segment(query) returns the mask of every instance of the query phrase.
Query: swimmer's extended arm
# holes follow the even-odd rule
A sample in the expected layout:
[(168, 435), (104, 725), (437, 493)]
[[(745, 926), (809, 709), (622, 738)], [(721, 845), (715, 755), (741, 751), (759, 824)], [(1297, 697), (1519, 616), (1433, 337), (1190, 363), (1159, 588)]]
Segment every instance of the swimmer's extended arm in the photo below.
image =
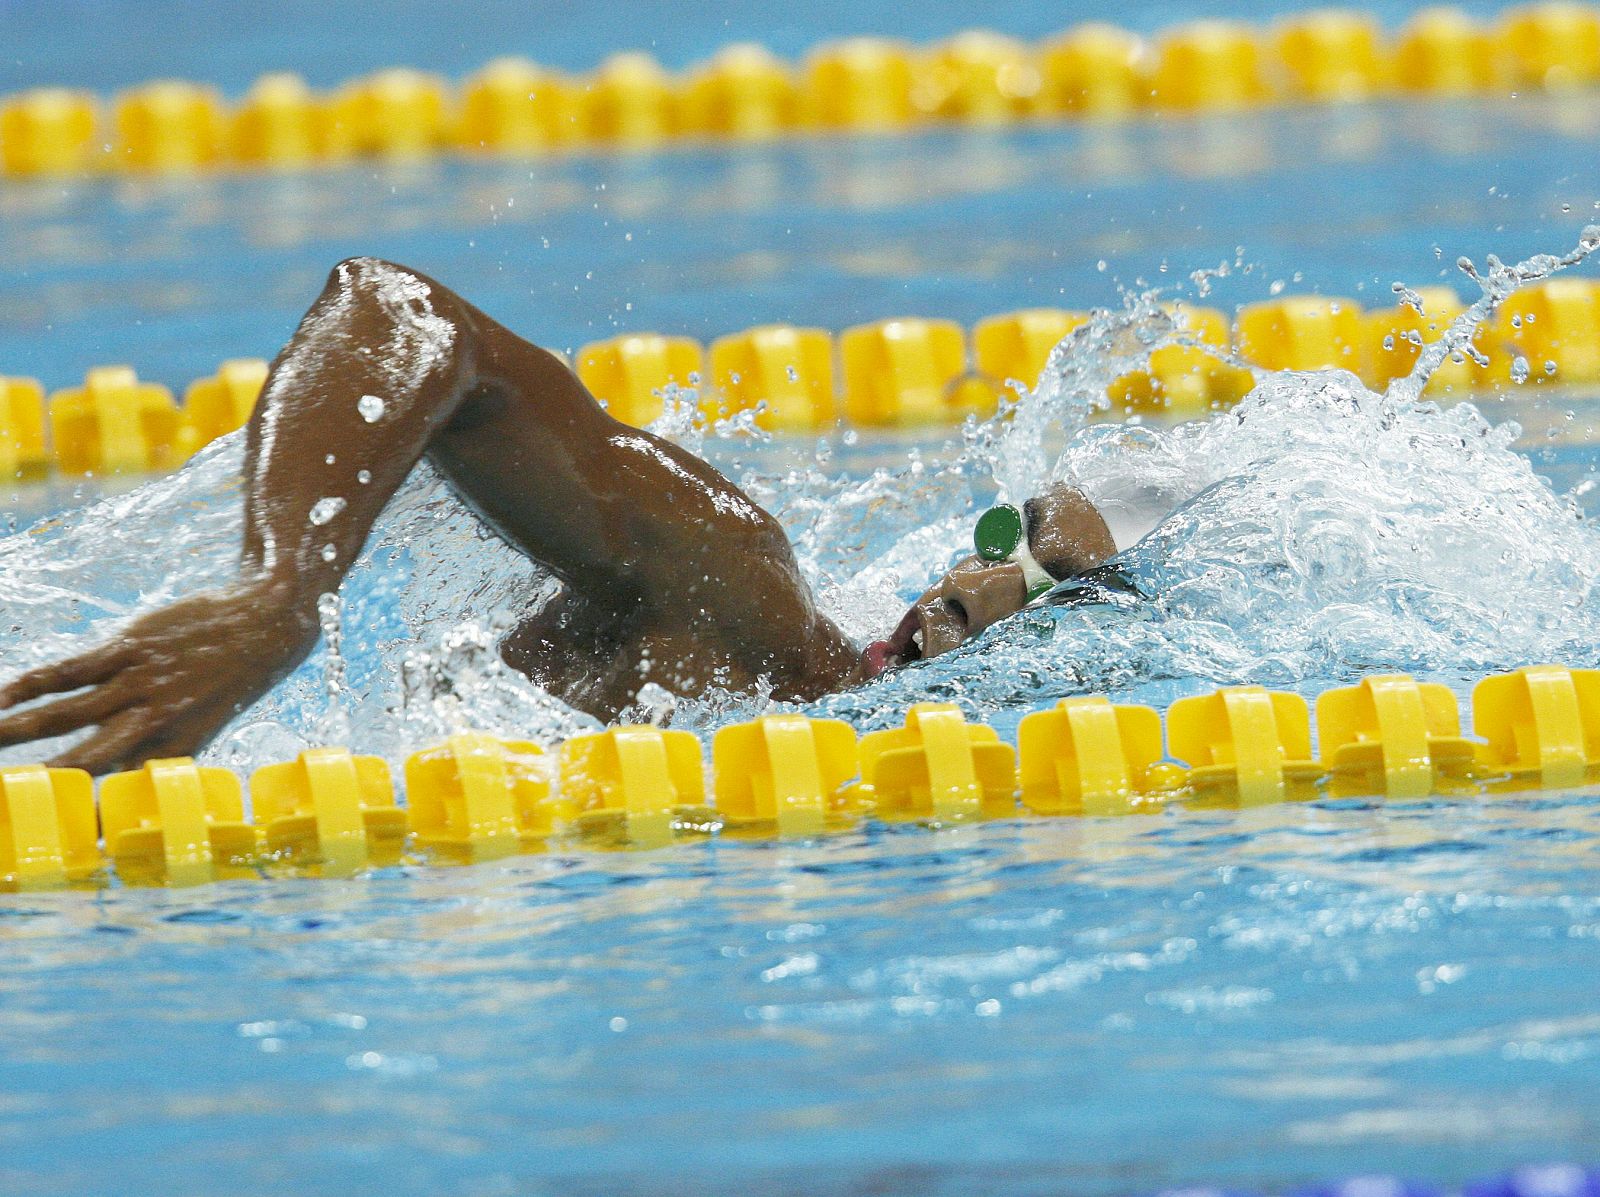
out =
[[(856, 652), (818, 612), (778, 522), (706, 463), (660, 438), (612, 420), (560, 359), (514, 334), (446, 288), (406, 268), (368, 258), (342, 263), (274, 369), (249, 431), (246, 569), (293, 587), (293, 604), (309, 614), (318, 595), (336, 588), (382, 508), (425, 452), (458, 491), (506, 540), (557, 575), (574, 595), (614, 624), (618, 635), (715, 644), (748, 676), (768, 674), (783, 697), (808, 696), (834, 687), (856, 667)], [(713, 678), (674, 676), (668, 661), (659, 679), (679, 690), (710, 683)]]
[(272, 368), (247, 434), (244, 550), (239, 581), (142, 617), (101, 649), (22, 675), (0, 691), (0, 708), (55, 694), (67, 695), (0, 720), (0, 746), (97, 728), (60, 761), (99, 772), (158, 756), (190, 753), (306, 656), (317, 638), (316, 598), (336, 589), (386, 503), (424, 453), (507, 539), (557, 574), (576, 593), (616, 615), (667, 631), (709, 628), (745, 655), (752, 670), (791, 678), (790, 690), (825, 689), (853, 668), (849, 645), (816, 611), (777, 523), (707, 465), (669, 444), (610, 420), (558, 359), (507, 331), (447, 289), (408, 269), (368, 258), (341, 263)]

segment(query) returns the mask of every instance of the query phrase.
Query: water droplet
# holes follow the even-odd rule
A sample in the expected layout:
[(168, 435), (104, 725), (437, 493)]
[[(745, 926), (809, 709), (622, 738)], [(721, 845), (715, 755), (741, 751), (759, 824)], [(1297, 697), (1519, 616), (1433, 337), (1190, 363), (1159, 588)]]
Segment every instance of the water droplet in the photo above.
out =
[(1547, 376), (1553, 376), (1557, 373), (1558, 365), (1556, 361), (1552, 360), (1546, 360), (1544, 364), (1544, 371)]
[(786, 367), (786, 377), (791, 382), (797, 381), (799, 376), (798, 371), (795, 366), (791, 364)]
[(1108, 264), (1105, 259), (1101, 259), (1096, 262), (1096, 271), (1103, 273), (1108, 269)]
[(1384, 337), (1382, 343), (1383, 348), (1386, 352), (1390, 352), (1394, 350), (1396, 344), (1394, 335), (1391, 333)]
[(334, 561), (337, 555), (336, 547), (330, 543), (324, 545), (320, 554), (323, 561), (330, 563)]
[(385, 401), (380, 397), (373, 395), (363, 395), (359, 400), (357, 405), (359, 413), (366, 422), (373, 423), (381, 419), (385, 411)]
[(327, 524), (345, 508), (347, 502), (344, 498), (336, 496), (320, 498), (310, 511), (309, 516), (310, 523), (315, 526), (322, 526)]
[(336, 455), (330, 453), (325, 456), (325, 464), (332, 465), (336, 463)]
[(365, 485), (370, 483), (372, 478), (371, 471), (364, 469), (360, 469), (356, 475), (358, 483)]
[(1513, 382), (1520, 384), (1527, 382), (1530, 372), (1530, 367), (1526, 358), (1519, 354), (1513, 360), (1510, 367), (1510, 376)]

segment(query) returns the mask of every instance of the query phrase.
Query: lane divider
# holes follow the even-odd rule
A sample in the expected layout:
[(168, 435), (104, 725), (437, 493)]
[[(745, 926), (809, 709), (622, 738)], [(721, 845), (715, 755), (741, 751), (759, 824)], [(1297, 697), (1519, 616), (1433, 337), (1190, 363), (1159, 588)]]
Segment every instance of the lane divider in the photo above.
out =
[(1600, 670), (1534, 666), (1480, 680), (1470, 696), (1475, 740), (1462, 736), (1453, 693), (1395, 673), (1323, 693), (1315, 703), (1321, 755), (1313, 757), (1311, 707), (1301, 695), (1242, 685), (1176, 701), (1166, 712), (1092, 696), (1070, 698), (1022, 718), (1014, 747), (949, 703), (916, 703), (900, 728), (859, 735), (848, 723), (787, 713), (722, 728), (712, 737), (709, 787), (704, 744), (689, 732), (626, 724), (571, 738), (554, 749), (477, 733), (456, 735), (407, 759), (403, 807), (385, 762), (330, 746), (254, 770), (246, 815), (244, 778), (185, 758), (149, 761), (139, 770), (108, 775), (96, 787), (83, 771), (26, 765), (0, 767), (0, 889), (16, 891), (76, 885), (184, 885), (289, 872), (338, 877), (393, 864), (480, 862), (559, 846), (638, 850), (717, 835), (813, 837), (875, 820), (948, 825), (996, 819), (1156, 814), (1170, 805), (1239, 808), (1330, 796), (1404, 799), (1571, 788), (1600, 782)]
[[(1036, 381), (1058, 340), (1088, 320), (1087, 312), (1034, 308), (985, 318), (967, 331), (954, 321), (906, 316), (833, 332), (770, 324), (716, 338), (708, 348), (692, 338), (652, 333), (628, 334), (585, 345), (574, 356), (576, 373), (620, 420), (641, 427), (662, 414), (665, 388), (693, 388), (709, 419), (753, 411), (756, 423), (774, 432), (816, 434), (842, 423), (858, 428), (935, 427), (993, 414), (1012, 380)], [(1423, 289), (1426, 316), (1406, 306), (1365, 311), (1354, 300), (1300, 295), (1242, 306), (1231, 320), (1220, 310), (1184, 305), (1173, 309), (1193, 346), (1166, 346), (1153, 353), (1149, 369), (1118, 380), (1110, 390), (1111, 414), (1194, 416), (1235, 404), (1253, 385), (1250, 372), (1207, 352), (1206, 345), (1270, 369), (1346, 368), (1377, 389), (1410, 370), (1425, 342), (1435, 339), (1464, 305), (1448, 287)], [(187, 388), (181, 406), (165, 386), (141, 381), (128, 365), (89, 369), (83, 386), (47, 394), (35, 378), (0, 376), (0, 480), (144, 472), (177, 467), (207, 443), (245, 424), (267, 375), (266, 361), (237, 358)], [(1486, 367), (1469, 359), (1447, 362), (1430, 383), (1431, 398), (1505, 391), (1520, 384), (1600, 385), (1600, 281), (1561, 277), (1513, 294), (1477, 339)]]
[(496, 59), (457, 87), (437, 74), (406, 68), (385, 69), (319, 94), (293, 73), (269, 73), (233, 104), (205, 84), (168, 79), (136, 86), (107, 101), (81, 89), (41, 88), (0, 98), (0, 174), (18, 177), (107, 171), (193, 173), (229, 168), (293, 170), (363, 158), (414, 160), (450, 153), (525, 158), (568, 150), (649, 149), (687, 140), (752, 142), (834, 131), (899, 132), (945, 123), (992, 126), (1018, 122), (1237, 111), (1277, 104), (1330, 104), (1390, 97), (1461, 97), (1586, 90), (1600, 85), (1600, 7), (1564, 0), (1547, 0), (1510, 9), (1488, 24), (1455, 7), (1424, 8), (1391, 37), (1372, 15), (1352, 9), (1297, 13), (1267, 28), (1218, 19), (1179, 25), (1146, 39), (1111, 25), (1086, 23), (1034, 45), (988, 30), (968, 30), (930, 47), (864, 36), (819, 45), (799, 65), (785, 62), (760, 45), (735, 44), (675, 75), (643, 52), (616, 53), (586, 75), (569, 76), (522, 58)]

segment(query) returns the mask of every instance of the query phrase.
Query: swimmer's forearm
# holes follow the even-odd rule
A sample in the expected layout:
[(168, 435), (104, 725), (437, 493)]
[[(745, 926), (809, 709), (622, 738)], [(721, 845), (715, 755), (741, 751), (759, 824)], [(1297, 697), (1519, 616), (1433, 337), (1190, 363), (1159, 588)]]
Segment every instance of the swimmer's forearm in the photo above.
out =
[(419, 460), (436, 431), (452, 417), (467, 389), (471, 351), (470, 319), (449, 292), (408, 271), (366, 258), (340, 264), (272, 369), (246, 434), (244, 574), (268, 582), (309, 618), (321, 593), (334, 591), (359, 552), (381, 510)]

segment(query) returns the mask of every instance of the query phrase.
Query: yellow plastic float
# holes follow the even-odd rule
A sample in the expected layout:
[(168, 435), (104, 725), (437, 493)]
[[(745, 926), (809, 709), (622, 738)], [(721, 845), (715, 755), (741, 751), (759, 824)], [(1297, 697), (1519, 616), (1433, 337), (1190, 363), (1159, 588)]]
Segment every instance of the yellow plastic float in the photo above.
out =
[(705, 805), (705, 788), (700, 741), (690, 732), (662, 730), (651, 726), (618, 726), (599, 733), (574, 737), (563, 744), (558, 764), (563, 809), (584, 836), (621, 846), (643, 848), (663, 846), (674, 838), (680, 816), (691, 817)]
[(172, 468), (181, 462), (178, 409), (167, 387), (140, 381), (131, 366), (110, 366), (90, 369), (82, 387), (60, 391), (50, 398), (48, 407), (52, 446), (56, 467), (65, 474), (133, 473)]
[(910, 426), (950, 422), (974, 411), (973, 396), (963, 393), (957, 385), (966, 373), (965, 333), (955, 321), (918, 318), (902, 318), (849, 327), (839, 337), (844, 392), (843, 407), (848, 420), (862, 426)]
[(0, 481), (27, 476), (42, 470), (48, 464), (49, 456), (45, 434), (45, 410), (43, 389), (35, 379), (0, 377)]
[(1357, 686), (1324, 692), (1315, 703), (1322, 762), (1333, 778), (1336, 791), (1351, 793), (1381, 793), (1394, 798), (1417, 798), (1440, 792), (1451, 781), (1467, 777), (1475, 760), (1475, 744), (1461, 736), (1459, 715), (1454, 695), (1444, 685), (1419, 683), (1405, 675), (1381, 675), (1365, 679)]
[[(393, 864), (399, 861), (409, 824), (407, 812), (397, 806), (388, 766), (381, 758), (353, 755), (344, 748), (318, 748), (304, 752), (293, 762), (263, 766), (251, 774), (249, 790), (254, 821), (264, 837), (267, 852), (318, 860), (331, 875), (349, 874), (365, 867)], [(425, 788), (430, 779), (418, 778)]]
[(822, 329), (769, 324), (717, 339), (710, 347), (711, 391), (702, 404), (713, 416), (763, 408), (757, 422), (776, 431), (811, 431), (831, 427), (838, 418), (833, 364), (834, 344), (831, 334)]
[(663, 409), (662, 391), (667, 387), (698, 388), (704, 371), (704, 352), (698, 342), (690, 338), (647, 334), (631, 334), (585, 345), (578, 351), (576, 373), (597, 399), (605, 402), (613, 417), (639, 427), (661, 416)]
[(1165, 764), (1160, 714), (1147, 706), (1113, 704), (1101, 696), (1062, 699), (1055, 709), (1027, 714), (1019, 724), (1018, 743), (1020, 798), (1025, 807), (1039, 815), (1094, 815), (1117, 814), (1160, 805), (1166, 795), (1183, 783), (1184, 770)]
[(1510, 674), (1485, 678), (1474, 687), (1472, 698), (1474, 732), (1485, 741), (1479, 752), (1479, 762), (1484, 769), (1506, 774), (1515, 787), (1531, 783), (1545, 787), (1566, 788), (1586, 783), (1600, 764), (1600, 670), (1573, 670), (1558, 666), (1529, 666)]
[(968, 724), (955, 703), (920, 703), (909, 708), (904, 727), (866, 734), (859, 743), (861, 781), (852, 791), (853, 799), (871, 802), (878, 817), (953, 823), (1015, 812), (1015, 753), (1011, 746), (1001, 743), (994, 729), (982, 724)]
[(246, 876), (258, 849), (256, 828), (245, 820), (241, 780), (227, 769), (198, 766), (186, 757), (150, 761), (137, 771), (114, 773), (100, 780), (99, 810), (106, 851), (121, 878), (143, 884), (194, 885), (231, 876)]
[(490, 859), (538, 847), (554, 828), (550, 778), (542, 747), (532, 742), (504, 740), (477, 733), (463, 733), (450, 737), (445, 744), (411, 755), (404, 764), (410, 826), (420, 846), (443, 854), (447, 858)]
[(1173, 703), (1167, 714), (1167, 736), (1171, 754), (1189, 766), (1188, 784), (1202, 800), (1251, 806), (1313, 796), (1311, 785), (1323, 775), (1324, 767), (1312, 758), (1309, 713), (1305, 699), (1297, 694), (1269, 691), (1259, 686), (1226, 687), (1210, 695), (1181, 699)]
[(101, 868), (94, 787), (91, 777), (81, 770), (47, 768), (41, 765), (0, 767), (0, 888), (11, 890), (54, 888), (88, 878)]
[(0, 168), (12, 176), (67, 175), (83, 173), (94, 166), (102, 151), (95, 141), (98, 119), (96, 98), (86, 92), (61, 88), (41, 88), (13, 95), (0, 102)]
[(849, 817), (840, 793), (842, 786), (857, 774), (859, 763), (856, 731), (846, 722), (793, 715), (774, 715), (720, 729), (713, 738), (713, 766), (716, 809), (730, 828), (741, 831), (774, 830), (781, 835), (815, 835)]

